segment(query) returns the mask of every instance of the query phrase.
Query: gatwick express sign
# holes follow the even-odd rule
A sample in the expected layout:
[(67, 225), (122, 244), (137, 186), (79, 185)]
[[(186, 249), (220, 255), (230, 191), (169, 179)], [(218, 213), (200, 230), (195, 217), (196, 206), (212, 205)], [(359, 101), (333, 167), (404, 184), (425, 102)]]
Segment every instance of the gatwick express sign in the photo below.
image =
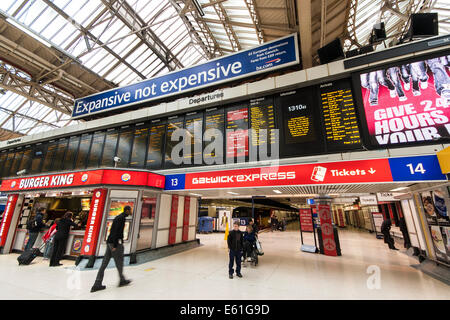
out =
[(79, 118), (145, 102), (161, 98), (175, 95), (257, 74), (290, 66), (299, 63), (298, 47), (296, 34), (291, 35), (274, 41), (269, 42), (257, 47), (230, 55), (212, 60), (205, 63), (161, 76), (123, 87), (117, 88), (82, 98), (76, 99), (71, 118)]
[[(442, 174), (436, 155), (408, 157), (332, 162), (316, 164), (305, 164), (243, 169), (203, 172), (169, 175), (165, 175), (165, 190), (225, 188), (306, 185), (366, 183), (412, 181), (447, 181), (446, 175)], [(422, 170), (410, 170), (419, 166)]]

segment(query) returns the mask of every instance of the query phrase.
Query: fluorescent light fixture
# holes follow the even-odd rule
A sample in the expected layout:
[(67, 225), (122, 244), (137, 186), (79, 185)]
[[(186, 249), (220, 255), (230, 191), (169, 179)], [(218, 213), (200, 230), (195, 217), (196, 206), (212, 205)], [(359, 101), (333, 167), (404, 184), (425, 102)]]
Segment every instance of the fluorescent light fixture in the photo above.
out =
[(400, 187), (398, 188), (397, 188), (390, 190), (392, 192), (404, 190), (408, 189), (408, 187)]
[(30, 36), (37, 40), (48, 47), (52, 47), (52, 44), (46, 40), (44, 39), (37, 33), (30, 29), (26, 26), (21, 23), (16, 21), (13, 19), (8, 17), (6, 20), (9, 23), (13, 25)]
[(201, 17), (205, 16), (205, 12), (204, 12), (202, 7), (197, 0), (193, 0), (192, 2), (196, 8), (199, 13)]
[(235, 195), (239, 195), (239, 193), (231, 192), (226, 192), (229, 194)]
[(281, 194), (282, 192), (278, 190), (274, 190), (272, 191), (278, 194)]

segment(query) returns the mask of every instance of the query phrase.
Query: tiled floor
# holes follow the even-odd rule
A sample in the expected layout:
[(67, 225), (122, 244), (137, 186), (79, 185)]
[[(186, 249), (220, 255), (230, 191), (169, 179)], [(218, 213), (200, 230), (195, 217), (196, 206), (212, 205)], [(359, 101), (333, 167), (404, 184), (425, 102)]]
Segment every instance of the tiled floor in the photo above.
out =
[[(125, 268), (125, 275), (133, 280), (129, 287), (117, 288), (118, 277), (116, 269), (108, 269), (105, 274), (106, 290), (91, 294), (89, 290), (96, 276), (96, 270), (77, 271), (71, 261), (64, 261), (64, 267), (50, 268), (39, 256), (32, 265), (17, 267), (16, 254), (0, 256), (0, 299), (201, 299), (380, 299), (450, 299), (450, 287), (443, 283), (430, 277), (411, 267), (417, 261), (402, 253), (389, 250), (382, 240), (377, 240), (374, 235), (363, 232), (340, 230), (340, 238), (343, 256), (339, 257), (330, 257), (300, 251), (300, 235), (298, 229), (284, 232), (262, 233), (260, 237), (265, 253), (257, 267), (247, 267), (242, 270), (243, 278), (228, 279), (227, 270), (227, 250), (223, 234), (198, 235), (203, 245), (195, 249), (144, 264)], [(380, 270), (379, 282), (366, 272), (370, 266)], [(314, 243), (310, 234), (305, 237), (305, 243)]]

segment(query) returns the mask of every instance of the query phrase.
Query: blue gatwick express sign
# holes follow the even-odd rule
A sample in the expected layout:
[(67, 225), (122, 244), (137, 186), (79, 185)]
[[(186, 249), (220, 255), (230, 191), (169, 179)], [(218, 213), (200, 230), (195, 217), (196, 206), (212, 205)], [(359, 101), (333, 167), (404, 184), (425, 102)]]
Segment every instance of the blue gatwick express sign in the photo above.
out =
[(71, 118), (79, 118), (145, 102), (179, 94), (237, 79), (246, 77), (271, 70), (275, 70), (299, 63), (299, 55), (296, 34), (292, 35), (269, 42), (254, 48), (212, 60), (206, 63), (177, 71), (161, 76), (123, 87), (113, 89), (82, 98), (76, 99)]

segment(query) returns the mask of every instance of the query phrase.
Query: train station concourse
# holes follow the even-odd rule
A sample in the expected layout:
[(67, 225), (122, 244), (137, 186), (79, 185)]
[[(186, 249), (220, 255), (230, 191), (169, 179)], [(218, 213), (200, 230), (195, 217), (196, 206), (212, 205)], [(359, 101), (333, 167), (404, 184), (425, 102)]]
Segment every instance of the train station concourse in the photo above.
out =
[[(450, 300), (450, 7), (446, 0), (342, 0), (161, 0), (1, 0), (0, 5), (0, 300), (147, 300), (196, 301), (196, 305), (165, 305), (176, 316), (256, 316), (277, 318), (274, 300)], [(206, 307), (208, 301), (238, 301), (242, 304)]]

